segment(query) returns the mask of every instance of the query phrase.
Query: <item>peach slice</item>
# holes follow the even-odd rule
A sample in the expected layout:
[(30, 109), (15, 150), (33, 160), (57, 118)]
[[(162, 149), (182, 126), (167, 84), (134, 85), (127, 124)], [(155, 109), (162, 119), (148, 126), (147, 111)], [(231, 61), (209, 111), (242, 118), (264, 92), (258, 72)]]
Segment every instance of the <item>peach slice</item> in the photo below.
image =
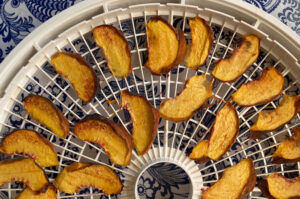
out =
[(216, 64), (212, 72), (212, 75), (217, 79), (224, 82), (230, 82), (234, 81), (244, 73), (256, 60), (258, 58), (260, 45), (260, 40), (257, 36), (253, 35), (244, 35), (243, 40), (241, 44), (238, 48), (234, 50), (230, 58), (224, 59), (220, 59)]
[(292, 179), (286, 178), (280, 174), (278, 173), (272, 173), (265, 179), (258, 182), (258, 186), (267, 198), (272, 199), (278, 198), (283, 199), (295, 199), (300, 198), (300, 177), (297, 177)]
[(207, 161), (210, 159), (217, 160), (223, 156), (230, 148), (234, 142), (236, 138), (239, 131), (239, 119), (236, 111), (230, 102), (226, 102), (225, 106), (217, 113), (215, 121), (211, 131), (211, 135), (209, 139), (199, 142), (197, 146), (193, 149), (191, 154), (188, 156), (192, 159), (197, 160), (198, 163), (202, 163)]
[(282, 100), (280, 104), (276, 109), (272, 110), (266, 110), (259, 112), (258, 117), (255, 123), (251, 127), (250, 129), (251, 133), (250, 138), (255, 139), (259, 138), (261, 136), (267, 132), (269, 132), (277, 129), (287, 123), (298, 113), (299, 109), (299, 100), (298, 96), (291, 96), (284, 94), (283, 100)]
[(57, 176), (54, 183), (57, 189), (66, 193), (72, 194), (75, 193), (84, 187), (91, 187), (96, 188), (100, 190), (104, 193), (109, 195), (112, 194), (119, 194), (122, 190), (123, 186), (118, 175), (110, 168), (108, 166), (95, 164), (85, 163), (78, 163), (76, 162), (64, 168), (62, 172)]
[(183, 31), (179, 30), (177, 31), (166, 21), (160, 17), (157, 16), (150, 19), (146, 26), (146, 30), (148, 50), (148, 60), (145, 66), (150, 70), (152, 74), (157, 75), (168, 73), (172, 69), (183, 61), (187, 50), (187, 47)]
[(159, 119), (159, 113), (145, 98), (141, 96), (133, 95), (125, 91), (121, 91), (121, 97), (122, 99), (121, 103), (121, 107), (128, 110), (130, 114), (132, 120), (133, 126), (132, 134), (134, 142), (134, 144), (139, 155), (143, 155), (148, 151), (152, 144), (156, 136), (158, 127)]
[(36, 193), (32, 191), (28, 188), (26, 188), (18, 195), (13, 199), (57, 199), (57, 197), (56, 188), (52, 185), (50, 185), (47, 189), (45, 193)]
[(264, 69), (260, 78), (242, 85), (236, 92), (232, 94), (232, 100), (241, 106), (250, 106), (267, 103), (273, 100), (281, 94), (283, 89), (284, 83), (284, 78), (281, 73), (276, 70), (276, 69), (272, 67), (273, 68), (268, 68)]
[(30, 116), (31, 117), (47, 127), (48, 128), (55, 134), (61, 138), (66, 138), (67, 135), (69, 131), (69, 122), (65, 116), (62, 113), (51, 101), (44, 97), (35, 95), (30, 95), (26, 97), (25, 96), (24, 102), (25, 100), (24, 106)]
[(119, 165), (126, 166), (130, 163), (133, 146), (133, 142), (131, 136), (124, 127), (117, 124), (112, 121), (95, 114), (95, 115), (88, 116), (84, 119), (75, 125), (73, 132), (79, 138), (84, 141), (92, 142), (98, 144), (103, 147), (112, 162)]
[(124, 78), (128, 76), (131, 72), (132, 71), (132, 67), (130, 49), (129, 45), (122, 32), (118, 30), (114, 27), (110, 25), (102, 25), (97, 27), (92, 30), (95, 41), (98, 45), (103, 51), (108, 64), (108, 66), (110, 70), (114, 76), (120, 78)]
[(175, 122), (185, 121), (194, 115), (197, 111), (212, 95), (212, 81), (208, 81), (205, 75), (200, 75), (198, 76), (194, 76), (187, 80), (185, 84), (184, 88), (180, 94), (180, 95), (172, 99), (166, 99), (160, 104), (160, 108), (159, 112), (161, 117)]
[(32, 191), (37, 192), (41, 192), (48, 185), (48, 181), (45, 175), (43, 170), (37, 165), (36, 164), (33, 159), (26, 158), (26, 159), (9, 160), (3, 161), (0, 162), (0, 186), (1, 186), (5, 183), (16, 181), (18, 182), (22, 182), (28, 186)]
[(222, 199), (241, 199), (245, 197), (248, 193), (252, 191), (255, 186), (256, 182), (256, 175), (252, 159), (248, 159), (244, 159), (237, 164), (229, 168), (225, 169), (220, 180), (217, 181), (214, 185), (207, 189), (202, 192), (203, 199), (217, 199), (215, 198)]
[(0, 151), (7, 154), (12, 155), (16, 153), (28, 154), (30, 156), (41, 166), (44, 167), (56, 166), (59, 164), (57, 159), (57, 155), (55, 151), (54, 150), (52, 143), (47, 140), (46, 139), (35, 132), (30, 130), (16, 130), (7, 136), (3, 139), (0, 147)]
[(300, 137), (300, 130), (297, 128), (293, 128), (293, 133), (294, 131), (295, 136), (294, 136), (287, 138), (281, 142), (272, 156), (273, 158), (273, 163), (281, 164), (282, 163), (291, 163), (300, 161), (300, 144), (297, 144), (297, 139), (299, 143)]
[(57, 73), (66, 78), (70, 81), (78, 97), (87, 104), (89, 102), (93, 99), (96, 93), (97, 87), (97, 79), (96, 74), (93, 69), (85, 59), (76, 53), (58, 52), (51, 57), (51, 62), (53, 66)]
[(203, 19), (197, 16), (189, 20), (189, 24), (191, 32), (192, 42), (190, 46), (190, 50), (188, 55), (186, 59), (187, 67), (196, 70), (205, 63), (211, 49), (213, 41), (213, 33), (212, 29), (207, 22)]

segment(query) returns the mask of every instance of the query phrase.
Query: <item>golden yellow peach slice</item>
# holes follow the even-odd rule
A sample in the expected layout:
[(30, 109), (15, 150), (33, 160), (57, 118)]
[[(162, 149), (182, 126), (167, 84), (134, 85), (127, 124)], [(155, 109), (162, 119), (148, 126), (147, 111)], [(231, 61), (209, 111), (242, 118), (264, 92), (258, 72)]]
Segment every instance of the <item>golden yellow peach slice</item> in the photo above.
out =
[(80, 99), (86, 103), (90, 102), (94, 97), (96, 93), (97, 87), (97, 79), (96, 74), (93, 69), (85, 59), (78, 54), (74, 53), (62, 52), (58, 52), (51, 57), (51, 62), (53, 66), (57, 73), (69, 80), (73, 87), (77, 95)]
[(87, 117), (75, 125), (73, 132), (77, 137), (84, 141), (92, 142), (97, 144), (103, 147), (112, 162), (119, 165), (126, 166), (130, 163), (133, 146), (133, 142), (131, 136), (124, 127), (117, 124), (109, 120), (104, 118), (99, 115), (92, 115)]
[(196, 113), (198, 109), (200, 109), (203, 104), (212, 96), (212, 81), (208, 81), (205, 75), (198, 76), (194, 76), (187, 80), (185, 84), (184, 88), (180, 94), (180, 95), (172, 99), (165, 99), (160, 105), (159, 113), (161, 117), (169, 120), (177, 122), (182, 121), (186, 121)]
[(37, 165), (33, 159), (26, 158), (26, 159), (9, 160), (3, 161), (0, 162), (0, 186), (1, 186), (5, 183), (14, 182), (12, 181), (22, 182), (33, 191), (36, 192), (41, 192), (48, 185), (48, 181), (45, 175), (43, 170)]
[(21, 193), (17, 195), (14, 199), (57, 199), (58, 197), (57, 198), (56, 188), (52, 185), (50, 185), (47, 189), (45, 193), (36, 193), (32, 191), (28, 188), (25, 188)]
[(259, 138), (261, 136), (267, 132), (275, 130), (287, 123), (299, 112), (299, 100), (298, 96), (290, 96), (285, 94), (280, 104), (276, 109), (270, 110), (266, 110), (259, 112), (258, 117), (256, 121), (251, 127), (250, 129), (251, 133), (250, 138), (255, 139)]
[(210, 159), (217, 160), (227, 152), (230, 148), (234, 142), (236, 138), (239, 131), (239, 119), (237, 113), (235, 109), (231, 103), (227, 102), (223, 108), (217, 113), (215, 121), (211, 131), (211, 134), (209, 140), (205, 140), (198, 143), (198, 145), (194, 148), (189, 156), (192, 159), (197, 160), (198, 163), (202, 163), (207, 161)]
[(242, 85), (236, 92), (232, 94), (232, 100), (241, 106), (250, 106), (267, 103), (273, 100), (281, 94), (283, 89), (284, 83), (284, 78), (281, 73), (277, 71), (273, 66), (272, 68), (268, 68), (264, 69), (260, 78)]
[(252, 159), (244, 159), (237, 164), (229, 168), (225, 169), (220, 180), (219, 180), (212, 186), (202, 192), (203, 199), (241, 199), (245, 197), (248, 193), (252, 191), (256, 183), (256, 175)]
[(282, 175), (278, 173), (272, 173), (265, 179), (258, 182), (258, 186), (267, 198), (272, 199), (276, 198), (281, 199), (295, 199), (300, 198), (300, 177), (297, 177), (292, 179), (288, 178), (286, 178)]
[(29, 95), (23, 100), (25, 101), (24, 106), (28, 113), (30, 117), (31, 117), (47, 127), (48, 128), (55, 134), (61, 138), (66, 138), (67, 135), (69, 131), (69, 122), (65, 116), (62, 113), (51, 101), (44, 97), (40, 96), (33, 95)]
[(133, 95), (125, 91), (121, 91), (121, 97), (122, 99), (121, 103), (121, 107), (128, 110), (130, 114), (132, 120), (133, 126), (132, 134), (135, 147), (139, 155), (143, 155), (148, 151), (152, 144), (156, 136), (159, 120), (159, 113), (145, 98), (141, 96)]
[(114, 76), (120, 78), (124, 78), (128, 76), (131, 72), (132, 71), (132, 67), (130, 49), (129, 45), (122, 32), (118, 30), (114, 27), (110, 25), (102, 25), (97, 27), (92, 30), (95, 41), (98, 45), (103, 51), (108, 64), (108, 66), (110, 70)]
[(87, 187), (91, 187), (96, 188), (100, 190), (104, 193), (109, 195), (112, 194), (119, 194), (122, 190), (123, 186), (118, 175), (110, 168), (108, 166), (95, 164), (85, 163), (80, 163), (76, 162), (64, 168), (62, 172), (56, 178), (54, 183), (57, 189), (66, 193), (72, 194), (78, 192), (82, 188)]
[(213, 32), (211, 28), (207, 22), (203, 19), (197, 16), (189, 20), (189, 24), (191, 32), (192, 42), (190, 46), (190, 50), (186, 59), (187, 67), (196, 70), (205, 63), (211, 49), (213, 41)]
[(186, 43), (183, 31), (180, 30), (176, 31), (170, 24), (160, 17), (157, 16), (150, 19), (146, 26), (146, 30), (148, 51), (148, 60), (145, 66), (150, 70), (152, 74), (158, 75), (162, 74), (167, 73), (173, 68), (183, 61), (186, 53), (187, 49)]
[(256, 60), (259, 54), (260, 40), (257, 36), (253, 35), (244, 35), (243, 40), (240, 46), (236, 49), (235, 49), (230, 57), (226, 59), (222, 59), (217, 62), (212, 72), (212, 75), (217, 79), (224, 82), (230, 82), (234, 81), (244, 73)]
[(4, 138), (0, 146), (0, 152), (6, 153), (7, 154), (12, 155), (16, 153), (26, 154), (30, 156), (36, 161), (36, 163), (43, 167), (57, 166), (59, 164), (57, 159), (57, 155), (55, 151), (54, 150), (52, 143), (47, 140), (35, 132), (30, 130), (16, 130)]

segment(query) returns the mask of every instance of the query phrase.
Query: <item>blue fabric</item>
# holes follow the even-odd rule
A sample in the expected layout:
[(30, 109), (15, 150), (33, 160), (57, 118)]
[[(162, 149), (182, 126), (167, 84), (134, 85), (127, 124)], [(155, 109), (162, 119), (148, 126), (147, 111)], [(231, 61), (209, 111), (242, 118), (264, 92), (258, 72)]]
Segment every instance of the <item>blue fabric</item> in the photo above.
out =
[[(7, 55), (8, 55), (15, 46), (31, 32), (42, 23), (58, 13), (83, 0), (12, 0), (0, 0), (0, 12), (1, 16), (0, 23), (0, 64)], [(300, 0), (244, 0), (247, 2), (254, 5), (276, 17), (298, 34), (300, 35)]]

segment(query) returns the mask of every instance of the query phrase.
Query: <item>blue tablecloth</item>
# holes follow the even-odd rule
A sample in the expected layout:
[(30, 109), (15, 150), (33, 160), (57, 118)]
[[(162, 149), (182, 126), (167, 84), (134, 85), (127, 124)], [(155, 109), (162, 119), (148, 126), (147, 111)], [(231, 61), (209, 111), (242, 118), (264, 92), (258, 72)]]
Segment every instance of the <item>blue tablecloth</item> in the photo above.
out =
[[(4, 59), (18, 43), (22, 41), (27, 35), (40, 25), (56, 14), (83, 0), (0, 0), (0, 13), (1, 17), (0, 22), (0, 64)], [(282, 22), (288, 26), (300, 36), (300, 0), (243, 0), (256, 6), (279, 19)]]

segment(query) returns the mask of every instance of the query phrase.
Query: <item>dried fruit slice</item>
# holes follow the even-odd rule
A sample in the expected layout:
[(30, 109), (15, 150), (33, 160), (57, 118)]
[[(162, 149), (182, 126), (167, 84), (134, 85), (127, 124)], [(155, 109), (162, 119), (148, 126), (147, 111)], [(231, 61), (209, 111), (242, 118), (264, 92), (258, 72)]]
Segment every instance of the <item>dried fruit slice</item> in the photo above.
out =
[(227, 102), (225, 106), (217, 113), (215, 121), (211, 131), (211, 135), (209, 140), (205, 140), (200, 142), (192, 151), (192, 153), (188, 156), (192, 159), (196, 159), (198, 163), (202, 163), (207, 161), (210, 159), (217, 160), (227, 152), (230, 148), (234, 142), (236, 138), (239, 131), (239, 119), (237, 113), (235, 109), (231, 103)]
[(273, 163), (281, 164), (282, 163), (291, 163), (300, 161), (300, 147), (299, 143), (297, 146), (297, 140), (299, 140), (300, 142), (300, 130), (297, 128), (293, 128), (293, 131), (295, 135), (289, 138), (287, 138), (281, 142), (276, 150), (272, 156), (273, 158)]
[(257, 36), (253, 35), (244, 35), (243, 40), (241, 44), (238, 48), (234, 50), (230, 58), (224, 59), (219, 60), (216, 64), (212, 72), (212, 75), (219, 80), (225, 82), (231, 82), (235, 80), (245, 72), (256, 60), (259, 54), (260, 40)]
[(132, 67), (130, 49), (129, 45), (122, 32), (118, 30), (114, 27), (110, 25), (102, 25), (97, 27), (92, 30), (95, 41), (101, 48), (103, 51), (105, 56), (108, 63), (108, 66), (110, 70), (114, 76), (120, 78), (124, 78), (128, 76), (131, 72), (132, 71)]
[(51, 57), (51, 62), (56, 72), (69, 80), (74, 88), (78, 97), (86, 103), (90, 102), (94, 97), (96, 93), (97, 87), (97, 79), (96, 74), (93, 69), (85, 59), (78, 54), (74, 53), (62, 52), (58, 52)]
[(99, 115), (92, 115), (87, 117), (75, 125), (73, 132), (76, 136), (78, 136), (81, 140), (91, 142), (98, 144), (103, 147), (112, 162), (119, 165), (126, 166), (130, 163), (131, 159), (131, 155), (133, 147), (133, 143), (131, 135), (127, 132), (125, 128)]
[(272, 67), (273, 68), (268, 68), (264, 69), (260, 78), (242, 85), (236, 92), (232, 94), (232, 100), (241, 106), (251, 106), (266, 103), (271, 101), (281, 94), (282, 92), (283, 87), (284, 83), (284, 78), (281, 73), (276, 70), (276, 69)]
[(296, 199), (300, 198), (300, 177), (297, 177), (292, 179), (286, 178), (280, 174), (276, 173), (272, 173), (274, 174), (271, 174), (265, 179), (258, 182), (258, 186), (267, 198), (272, 199), (278, 198), (281, 199)]
[(62, 113), (51, 101), (46, 98), (39, 96), (33, 95), (29, 95), (23, 100), (25, 101), (24, 106), (28, 113), (33, 119), (37, 120), (48, 128), (54, 133), (61, 138), (66, 138), (67, 135), (69, 131), (69, 122), (65, 116)]
[(160, 108), (159, 112), (161, 117), (170, 120), (177, 122), (181, 121), (185, 121), (192, 117), (195, 113), (212, 95), (212, 81), (207, 80), (205, 75), (201, 75), (199, 76), (194, 76), (187, 80), (183, 89), (180, 95), (172, 99), (166, 99), (160, 104)]
[(261, 136), (267, 132), (275, 130), (287, 123), (298, 113), (299, 109), (299, 101), (298, 96), (290, 96), (285, 94), (280, 104), (276, 109), (272, 110), (266, 110), (259, 112), (258, 117), (256, 121), (252, 127), (250, 129), (251, 133), (250, 138), (255, 139), (259, 138)]
[(186, 59), (187, 67), (197, 70), (200, 66), (204, 64), (208, 56), (212, 46), (213, 40), (213, 32), (211, 28), (207, 22), (203, 19), (197, 16), (189, 20), (189, 24), (191, 32), (192, 42), (191, 44), (189, 53)]
[(44, 167), (56, 166), (59, 164), (57, 159), (57, 155), (55, 151), (54, 150), (52, 143), (47, 140), (35, 132), (30, 130), (18, 130), (13, 132), (7, 136), (3, 139), (0, 147), (0, 151), (7, 154), (12, 155), (16, 153), (28, 154), (30, 156), (41, 166)]
[(102, 191), (106, 194), (117, 194), (121, 192), (123, 187), (119, 177), (112, 169), (107, 166), (95, 164), (85, 163), (78, 163), (76, 162), (64, 168), (62, 172), (58, 175), (54, 182), (57, 189), (66, 193), (70, 194), (75, 193), (84, 187), (91, 187), (96, 188)]
[(184, 60), (187, 49), (186, 43), (183, 31), (180, 30), (176, 31), (170, 24), (160, 17), (157, 16), (150, 19), (146, 26), (146, 30), (148, 50), (148, 60), (145, 66), (150, 70), (152, 74), (159, 75), (164, 73), (168, 73), (171, 69), (175, 67)]
[(256, 183), (256, 175), (252, 160), (248, 158), (249, 159), (244, 159), (237, 164), (229, 168), (225, 169), (220, 180), (219, 180), (212, 186), (206, 190), (202, 191), (202, 197), (205, 199), (216, 199), (216, 198), (220, 199), (224, 198), (225, 199), (237, 199), (242, 198), (251, 191), (252, 191)]
[(159, 120), (159, 114), (157, 110), (143, 97), (130, 94), (125, 91), (121, 91), (121, 97), (122, 99), (121, 103), (121, 107), (127, 109), (130, 113), (133, 125), (132, 136), (133, 136), (134, 144), (139, 155), (143, 155), (148, 151), (152, 144), (156, 136)]
[(32, 191), (39, 192), (43, 190), (48, 184), (48, 181), (45, 175), (43, 170), (39, 167), (36, 164), (33, 159), (25, 158), (27, 159), (9, 160), (0, 162), (0, 186), (1, 186), (5, 183), (6, 183), (14, 181), (22, 182), (28, 186)]
[(57, 197), (56, 188), (54, 186), (50, 185), (45, 193), (36, 193), (32, 191), (28, 188), (26, 188), (18, 195), (13, 199), (57, 199)]

